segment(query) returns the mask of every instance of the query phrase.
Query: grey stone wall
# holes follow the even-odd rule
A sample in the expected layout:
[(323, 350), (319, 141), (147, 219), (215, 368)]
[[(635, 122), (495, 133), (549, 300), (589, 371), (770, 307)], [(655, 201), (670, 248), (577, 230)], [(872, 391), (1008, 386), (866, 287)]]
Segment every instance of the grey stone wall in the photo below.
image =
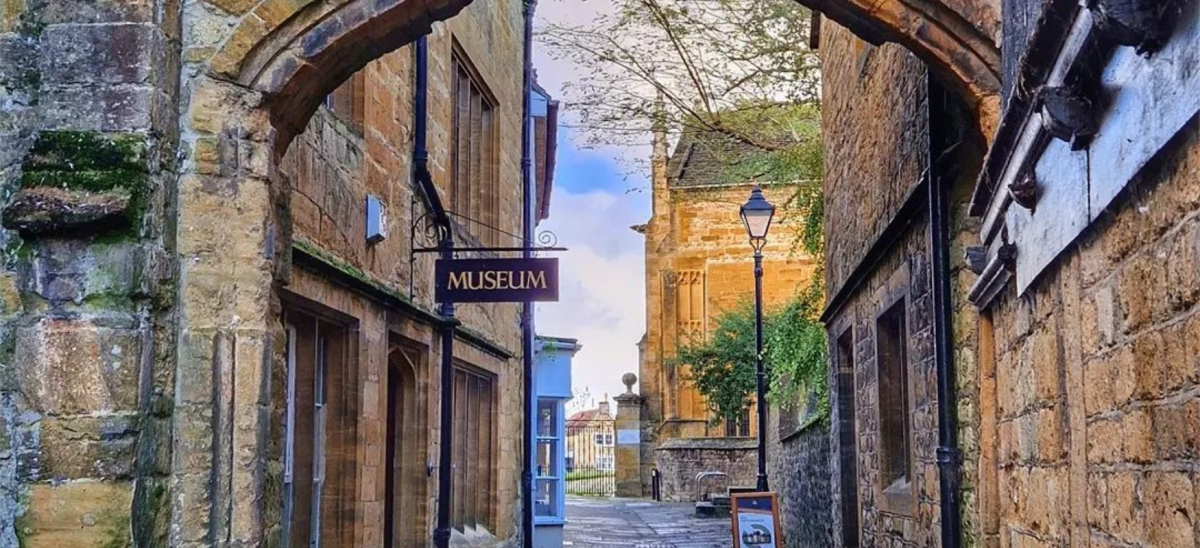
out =
[[(665, 441), (656, 451), (657, 466), (662, 477), (661, 494), (663, 501), (681, 502), (696, 501), (696, 475), (707, 471), (719, 471), (729, 475), (729, 486), (754, 486), (757, 472), (757, 442), (751, 438), (678, 438)], [(704, 482), (702, 493), (725, 492), (725, 482), (715, 478)]]
[(768, 468), (770, 487), (779, 495), (781, 523), (785, 548), (826, 548), (833, 545), (831, 474), (829, 429), (827, 418), (797, 430), (785, 420), (780, 423), (779, 417), (793, 412), (773, 408), (769, 418), (773, 427), (769, 429), (768, 446)]

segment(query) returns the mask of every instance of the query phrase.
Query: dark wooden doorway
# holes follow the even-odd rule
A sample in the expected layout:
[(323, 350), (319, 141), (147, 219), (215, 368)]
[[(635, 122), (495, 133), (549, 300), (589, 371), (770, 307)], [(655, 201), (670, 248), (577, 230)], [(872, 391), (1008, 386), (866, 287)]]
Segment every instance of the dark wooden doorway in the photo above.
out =
[(396, 548), (396, 512), (399, 505), (397, 483), (401, 465), (397, 458), (403, 438), (400, 419), (402, 414), (401, 410), (403, 405), (402, 376), (395, 365), (389, 367), (387, 379), (386, 408), (385, 473), (385, 485), (383, 537), (385, 548)]
[(858, 457), (857, 446), (854, 340), (852, 328), (847, 328), (837, 340), (837, 364), (836, 387), (838, 407), (840, 483), (841, 498), (842, 546), (846, 548), (858, 548), (860, 535), (857, 459)]
[(424, 451), (427, 445), (424, 408), (427, 404), (421, 383), (425, 354), (424, 350), (394, 343), (389, 356), (384, 385), (384, 456), (383, 467), (384, 495), (382, 548), (420, 548), (424, 546), (425, 505), (422, 501), (427, 492)]

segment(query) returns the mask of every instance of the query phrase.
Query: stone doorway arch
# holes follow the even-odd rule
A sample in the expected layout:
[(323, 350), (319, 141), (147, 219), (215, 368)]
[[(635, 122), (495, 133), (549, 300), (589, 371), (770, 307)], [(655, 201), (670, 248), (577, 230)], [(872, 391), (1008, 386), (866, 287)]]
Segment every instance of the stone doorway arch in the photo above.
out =
[(1001, 107), (1001, 87), (1000, 22), (1001, 2), (997, 0), (795, 0), (849, 30), (863, 40), (876, 46), (890, 41), (901, 45), (919, 58), (972, 110), (983, 138), (991, 141), (999, 120)]
[(388, 469), (385, 489), (384, 548), (413, 548), (424, 546), (427, 539), (423, 536), (428, 519), (427, 496), (428, 487), (424, 470), (429, 433), (423, 411), (428, 405), (428, 389), (424, 374), (428, 370), (422, 352), (406, 344), (394, 344), (389, 357), (387, 387), (387, 419), (385, 424), (388, 447), (383, 465)]
[[(231, 544), (249, 547), (269, 545), (266, 524), (275, 522), (264, 471), (271, 454), (269, 373), (280, 368), (285, 354), (279, 289), (290, 277), (291, 222), (288, 207), (288, 181), (278, 168), (285, 152), (327, 94), (368, 63), (429, 33), (433, 23), (456, 15), (471, 0), (204, 0), (183, 7), (182, 25), (192, 38), (184, 41), (179, 116), (181, 162), (178, 175), (176, 245), (179, 256), (177, 371), (173, 451), (170, 544), (181, 548)], [(204, 440), (211, 423), (212, 372), (219, 365), (232, 371), (234, 405), (230, 469), (217, 470), (211, 457), (211, 440)], [(218, 476), (229, 488), (215, 489), (211, 481)]]

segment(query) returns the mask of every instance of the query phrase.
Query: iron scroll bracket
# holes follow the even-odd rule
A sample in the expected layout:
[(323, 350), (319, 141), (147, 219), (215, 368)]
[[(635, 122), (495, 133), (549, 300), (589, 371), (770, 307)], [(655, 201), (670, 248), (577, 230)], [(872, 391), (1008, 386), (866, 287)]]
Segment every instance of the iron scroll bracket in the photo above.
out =
[[(530, 252), (537, 254), (548, 252), (561, 252), (569, 250), (558, 245), (558, 237), (554, 232), (546, 230), (540, 232), (531, 240), (471, 217), (451, 211), (445, 211), (453, 223), (513, 238), (520, 245), (512, 246), (488, 246), (478, 245), (454, 246), (451, 253), (456, 258), (463, 254), (492, 256)], [(433, 211), (415, 217), (410, 227), (409, 294), (411, 299), (414, 292), (412, 284), (415, 273), (416, 261), (419, 255), (431, 253), (442, 253), (447, 250), (441, 245), (445, 229), (433, 221)], [(456, 230), (456, 234), (473, 234), (470, 230)], [(474, 232), (474, 239), (478, 237), (478, 232)], [(417, 207), (413, 204), (414, 214)]]

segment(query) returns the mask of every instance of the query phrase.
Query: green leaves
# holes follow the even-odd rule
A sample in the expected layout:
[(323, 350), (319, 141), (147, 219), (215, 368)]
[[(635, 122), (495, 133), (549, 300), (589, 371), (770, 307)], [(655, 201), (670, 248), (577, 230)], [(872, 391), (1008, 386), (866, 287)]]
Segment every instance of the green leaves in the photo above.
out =
[(819, 57), (801, 37), (807, 36), (811, 22), (809, 11), (792, 0), (613, 0), (613, 9), (584, 25), (540, 24), (539, 39), (556, 59), (571, 61), (580, 71), (565, 90), (565, 103), (574, 118), (570, 123), (593, 145), (631, 146), (634, 137), (647, 136), (657, 116), (673, 131), (716, 132), (768, 150), (780, 150), (779, 129), (790, 125), (779, 119), (777, 106), (807, 105), (811, 112), (819, 113), (820, 81)]
[[(681, 369), (685, 378), (694, 385), (713, 410), (715, 422), (735, 421), (751, 406), (756, 388), (755, 363), (755, 313), (752, 300), (744, 300), (737, 306), (720, 314), (715, 321), (716, 327), (707, 339), (700, 334), (692, 334), (678, 347), (676, 356), (668, 364)], [(816, 320), (822, 297), (820, 285), (814, 284), (802, 291), (782, 307), (767, 312), (764, 317), (764, 361), (770, 381), (769, 401), (788, 409), (804, 403), (803, 399), (814, 393), (819, 400), (820, 412), (825, 413), (828, 407), (826, 364), (827, 351), (824, 327)]]

